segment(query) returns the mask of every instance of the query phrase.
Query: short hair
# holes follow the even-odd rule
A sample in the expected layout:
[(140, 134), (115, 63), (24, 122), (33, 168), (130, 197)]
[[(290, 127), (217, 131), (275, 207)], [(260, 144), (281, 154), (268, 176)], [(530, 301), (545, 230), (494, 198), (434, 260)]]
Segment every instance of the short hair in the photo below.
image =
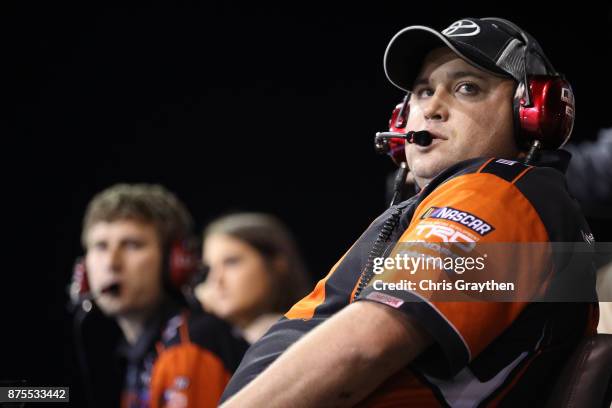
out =
[(185, 205), (171, 192), (159, 184), (142, 184), (116, 184), (96, 194), (88, 205), (83, 221), (81, 240), (83, 246), (87, 248), (87, 235), (92, 226), (99, 222), (112, 222), (117, 220), (130, 219), (153, 224), (156, 228), (161, 245), (165, 248), (175, 241), (187, 238), (192, 228), (193, 220)]
[(282, 257), (286, 260), (287, 270), (279, 271), (272, 276), (272, 291), (270, 295), (272, 312), (285, 313), (298, 301), (307, 294), (311, 285), (311, 281), (292, 234), (279, 219), (269, 214), (257, 213), (235, 213), (218, 218), (207, 226), (203, 234), (203, 240), (213, 234), (221, 234), (230, 236), (247, 244), (253, 248), (269, 263), (273, 262), (277, 257)]

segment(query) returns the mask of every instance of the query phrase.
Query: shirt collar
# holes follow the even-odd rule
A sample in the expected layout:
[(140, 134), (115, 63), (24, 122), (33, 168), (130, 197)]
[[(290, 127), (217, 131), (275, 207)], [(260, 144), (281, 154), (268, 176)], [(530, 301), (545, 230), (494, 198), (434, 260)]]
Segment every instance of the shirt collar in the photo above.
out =
[(130, 344), (123, 338), (120, 342), (117, 348), (118, 355), (132, 362), (138, 361), (144, 358), (148, 351), (152, 349), (154, 344), (160, 337), (164, 326), (168, 320), (179, 312), (179, 308), (177, 304), (170, 301), (166, 301), (160, 305), (159, 309), (145, 325), (142, 333), (134, 344)]
[[(539, 167), (551, 167), (565, 174), (567, 170), (571, 157), (571, 153), (562, 149), (558, 149), (556, 150), (546, 150), (540, 151), (536, 161), (535, 161), (529, 165)], [(429, 192), (451, 176), (457, 176), (464, 172), (469, 171), (473, 165), (486, 162), (486, 158), (476, 158), (462, 161), (455, 164), (443, 171), (421, 190), (415, 182), (415, 187), (416, 193), (420, 193), (423, 189)], [(509, 159), (512, 160), (519, 160), (517, 159)]]

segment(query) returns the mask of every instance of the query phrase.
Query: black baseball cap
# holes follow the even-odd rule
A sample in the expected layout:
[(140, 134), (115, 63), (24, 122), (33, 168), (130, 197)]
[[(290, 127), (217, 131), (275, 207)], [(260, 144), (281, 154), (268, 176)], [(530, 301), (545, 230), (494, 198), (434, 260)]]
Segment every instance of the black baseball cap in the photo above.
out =
[(384, 69), (387, 77), (393, 85), (405, 91), (410, 91), (421, 67), (422, 62), (428, 52), (436, 48), (446, 46), (467, 62), (493, 75), (509, 77), (521, 83), (525, 75), (524, 55), (528, 52), (527, 71), (529, 75), (557, 75), (535, 39), (510, 21), (496, 18), (464, 18), (453, 23), (442, 31), (419, 25), (406, 27), (398, 32), (391, 40), (387, 47), (384, 57)]

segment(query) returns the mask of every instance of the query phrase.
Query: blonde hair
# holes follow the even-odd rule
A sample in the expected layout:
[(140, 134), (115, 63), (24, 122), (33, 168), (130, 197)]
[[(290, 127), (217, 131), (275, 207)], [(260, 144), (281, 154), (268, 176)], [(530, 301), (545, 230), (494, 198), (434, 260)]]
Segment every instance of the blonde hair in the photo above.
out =
[(122, 219), (132, 219), (153, 224), (157, 231), (161, 244), (167, 246), (173, 241), (186, 238), (191, 230), (193, 223), (192, 218), (184, 204), (171, 192), (159, 184), (146, 184), (116, 184), (95, 195), (88, 205), (83, 221), (81, 239), (83, 246), (87, 248), (87, 235), (91, 227), (98, 222), (110, 222)]

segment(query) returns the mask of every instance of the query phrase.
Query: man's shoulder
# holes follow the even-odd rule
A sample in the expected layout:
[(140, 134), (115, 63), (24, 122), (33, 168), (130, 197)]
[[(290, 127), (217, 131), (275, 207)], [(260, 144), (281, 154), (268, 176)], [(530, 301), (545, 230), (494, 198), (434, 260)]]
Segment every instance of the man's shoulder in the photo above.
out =
[(205, 351), (211, 352), (221, 359), (226, 367), (231, 371), (235, 369), (249, 345), (240, 335), (235, 332), (230, 324), (211, 314), (203, 311), (182, 310), (180, 314), (170, 318), (162, 334), (162, 341), (165, 348), (182, 347), (189, 345), (194, 345)]
[(463, 200), (471, 202), (467, 206), (483, 208), (477, 202), (487, 202), (485, 212), (502, 212), (508, 217), (517, 217), (515, 221), (520, 222), (521, 214), (525, 212), (525, 206), (520, 202), (527, 202), (547, 231), (550, 241), (568, 241), (575, 237), (578, 231), (589, 231), (578, 203), (569, 193), (565, 176), (559, 169), (547, 166), (531, 166), (518, 161), (499, 158), (491, 158), (479, 163), (474, 163), (439, 186), (432, 192), (432, 196), (445, 197), (455, 202)]
[(206, 346), (212, 343), (221, 343), (241, 345), (247, 344), (244, 340), (230, 324), (214, 315), (204, 311), (190, 312), (187, 319), (187, 324), (189, 332), (189, 337), (192, 342), (201, 345)]
[(492, 186), (496, 189), (514, 187), (530, 201), (542, 197), (549, 203), (562, 204), (573, 206), (574, 200), (567, 188), (565, 175), (559, 170), (553, 167), (528, 165), (519, 161), (500, 158), (489, 158), (489, 159), (469, 163), (463, 166), (443, 183), (437, 186), (436, 190), (441, 191), (448, 189), (468, 189), (477, 193), (481, 190), (485, 192), (491, 192)]
[(203, 312), (191, 313), (188, 319), (189, 334), (191, 342), (214, 353), (219, 357), (230, 372), (235, 371), (250, 344), (227, 322), (209, 313)]
[(542, 183), (553, 184), (566, 192), (565, 185), (565, 176), (563, 172), (556, 168), (547, 166), (529, 165), (517, 160), (513, 160), (505, 158), (491, 157), (493, 158), (473, 160), (460, 163), (455, 166), (451, 176), (447, 180), (463, 176), (471, 176), (480, 175), (484, 177), (496, 176), (493, 178), (501, 184), (515, 184), (522, 183), (537, 184)]
[(186, 324), (188, 325), (190, 337), (193, 339), (205, 337), (212, 332), (213, 333), (219, 333), (224, 335), (232, 332), (232, 327), (230, 324), (214, 315), (207, 312), (197, 310), (199, 311), (190, 311), (185, 313), (186, 317)]
[(590, 236), (590, 229), (578, 202), (569, 192), (565, 175), (559, 170), (548, 167), (535, 167), (522, 178), (515, 183), (516, 188), (526, 197), (537, 212), (548, 230), (551, 242), (573, 241), (581, 241), (585, 234)]
[(192, 343), (204, 348), (211, 349), (218, 348), (220, 344), (225, 344), (229, 347), (236, 346), (240, 348), (248, 344), (243, 339), (232, 327), (229, 323), (207, 312), (188, 310), (184, 309), (179, 312), (168, 320), (165, 325), (161, 334), (161, 341), (165, 347), (169, 347), (183, 343)]

